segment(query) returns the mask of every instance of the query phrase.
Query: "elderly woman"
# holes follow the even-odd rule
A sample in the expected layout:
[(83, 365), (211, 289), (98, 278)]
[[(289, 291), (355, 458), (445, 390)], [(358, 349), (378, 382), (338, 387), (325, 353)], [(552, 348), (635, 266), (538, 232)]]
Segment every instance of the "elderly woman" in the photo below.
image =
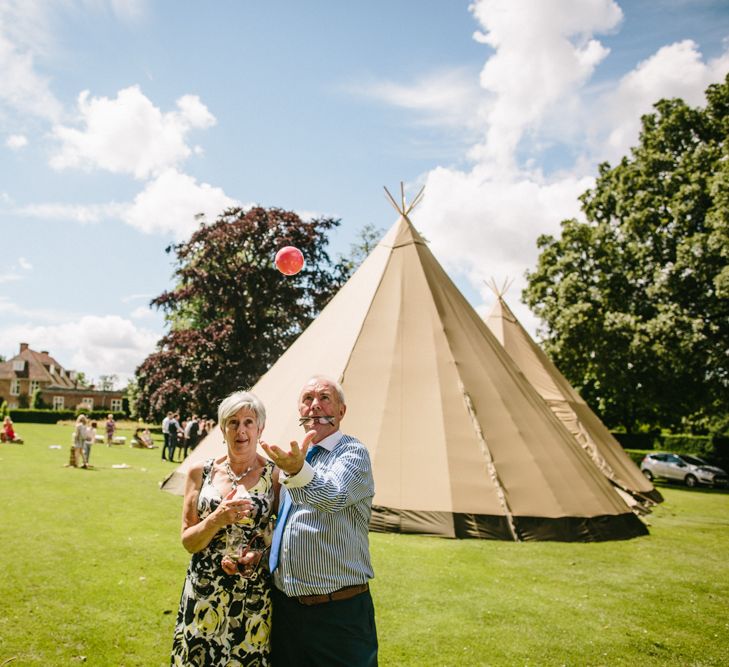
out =
[(87, 426), (87, 419), (85, 415), (79, 414), (76, 420), (72, 437), (69, 462), (66, 466), (74, 467), (78, 467), (80, 459), (83, 463), (83, 448), (86, 436)]
[(184, 585), (174, 634), (171, 664), (180, 666), (227, 665), (268, 665), (271, 610), (270, 579), (265, 551), (271, 530), (269, 520), (276, 504), (279, 486), (278, 471), (270, 461), (258, 453), (257, 445), (265, 424), (265, 408), (256, 395), (238, 390), (224, 399), (218, 409), (218, 419), (227, 447), (226, 455), (194, 464), (189, 470), (186, 482), (182, 519), (182, 544), (192, 555)]

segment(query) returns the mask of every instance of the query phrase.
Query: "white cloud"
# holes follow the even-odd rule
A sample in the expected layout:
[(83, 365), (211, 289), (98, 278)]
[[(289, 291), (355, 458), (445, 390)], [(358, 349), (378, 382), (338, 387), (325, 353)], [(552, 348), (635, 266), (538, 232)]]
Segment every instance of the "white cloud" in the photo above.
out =
[(145, 15), (147, 6), (146, 0), (108, 0), (112, 10), (120, 19), (132, 22), (137, 21)]
[(21, 280), (21, 276), (17, 273), (13, 272), (7, 272), (3, 273), (0, 273), (0, 284), (14, 282)]
[(130, 317), (134, 319), (151, 319), (160, 317), (159, 313), (155, 312), (148, 306), (139, 306), (130, 312)]
[(47, 203), (33, 204), (16, 208), (15, 213), (28, 217), (52, 220), (67, 220), (83, 224), (97, 223), (110, 218), (120, 218), (128, 205), (113, 203), (105, 204), (81, 204)]
[(156, 176), (186, 159), (192, 152), (186, 141), (187, 135), (192, 129), (209, 127), (215, 124), (215, 118), (195, 95), (185, 95), (177, 101), (178, 110), (164, 113), (145, 96), (137, 85), (119, 91), (115, 99), (91, 97), (88, 90), (79, 94), (78, 103), (80, 129), (59, 124), (54, 127), (53, 134), (60, 143), (59, 151), (51, 158), (50, 165), (57, 169), (72, 168), (99, 168), (115, 173), (131, 174), (140, 179)]
[(471, 150), (470, 157), (499, 170), (514, 168), (515, 152), (526, 131), (537, 129), (544, 114), (556, 105), (564, 106), (575, 92), (591, 75), (595, 68), (608, 52), (592, 35), (614, 29), (622, 19), (622, 12), (613, 0), (566, 0), (559, 2), (533, 2), (529, 0), (475, 0), (470, 9), (485, 31), (476, 34), (477, 40), (494, 48), (496, 52), (486, 62), (481, 72), (480, 81), (483, 88), (494, 96), (492, 107), (488, 114), (485, 139)]
[(600, 158), (615, 162), (628, 152), (630, 147), (636, 144), (639, 136), (641, 116), (653, 111), (653, 104), (661, 98), (678, 97), (691, 106), (703, 106), (705, 102), (704, 92), (709, 85), (722, 80), (729, 71), (729, 50), (725, 51), (721, 56), (707, 63), (703, 61), (698, 45), (689, 39), (660, 48), (660, 49), (621, 78), (616, 87), (606, 92), (598, 99), (593, 117), (596, 122), (592, 132), (598, 137), (598, 144), (592, 149), (602, 154)]
[(75, 321), (52, 325), (20, 324), (0, 329), (0, 350), (15, 350), (20, 341), (28, 342), (33, 349), (46, 350), (69, 370), (83, 371), (87, 376), (97, 378), (103, 374), (117, 374), (123, 386), (134, 373), (134, 369), (154, 350), (159, 336), (157, 332), (137, 327), (129, 320), (113, 315), (101, 316), (84, 316)]
[[(8, 39), (4, 29), (0, 28), (0, 103), (19, 113), (54, 121), (60, 118), (62, 109), (61, 105), (50, 89), (49, 80), (36, 72), (34, 62), (35, 57), (33, 51), (21, 49)], [(0, 26), (7, 19), (9, 12), (0, 10)]]
[(28, 321), (43, 322), (51, 324), (57, 324), (66, 321), (69, 317), (68, 311), (61, 311), (49, 309), (42, 309), (22, 307), (11, 301), (6, 297), (0, 295), (0, 313), (9, 319), (10, 318), (17, 320), (24, 319)]
[(16, 134), (14, 134), (9, 136), (6, 140), (6, 146), (14, 150), (18, 150), (24, 147), (28, 144), (27, 136)]
[(126, 223), (146, 233), (172, 233), (176, 238), (181, 239), (186, 237), (200, 225), (195, 215), (203, 214), (209, 222), (213, 220), (226, 208), (237, 205), (236, 201), (225, 194), (223, 190), (205, 183), (200, 184), (192, 177), (173, 169), (168, 169), (148, 183), (143, 191), (136, 196), (132, 204), (125, 209), (120, 218)]
[(148, 181), (143, 189), (131, 203), (83, 204), (49, 203), (32, 204), (16, 208), (14, 213), (28, 217), (52, 220), (68, 220), (83, 224), (99, 223), (111, 219), (117, 219), (145, 233), (171, 234), (177, 239), (187, 238), (199, 225), (198, 215), (202, 214), (207, 221), (212, 221), (227, 208), (239, 205), (237, 201), (226, 195), (222, 189), (206, 183), (199, 183), (192, 177), (173, 169), (167, 169), (152, 180)]
[(154, 296), (153, 294), (131, 294), (125, 296), (121, 298), (122, 303), (129, 303), (133, 301), (142, 300), (149, 302)]
[(388, 81), (376, 81), (349, 87), (350, 92), (370, 97), (389, 104), (421, 113), (427, 122), (460, 127), (482, 127), (486, 110), (486, 100), (483, 92), (465, 69), (443, 69), (429, 74), (411, 84), (405, 84)]
[[(23, 257), (19, 257), (17, 261), (7, 266), (8, 270), (3, 273), (0, 273), (0, 284), (5, 283), (16, 282), (23, 279), (22, 271), (28, 271), (33, 269), (32, 265), (28, 260)], [(4, 302), (0, 301), (0, 312), (3, 312), (1, 307)]]

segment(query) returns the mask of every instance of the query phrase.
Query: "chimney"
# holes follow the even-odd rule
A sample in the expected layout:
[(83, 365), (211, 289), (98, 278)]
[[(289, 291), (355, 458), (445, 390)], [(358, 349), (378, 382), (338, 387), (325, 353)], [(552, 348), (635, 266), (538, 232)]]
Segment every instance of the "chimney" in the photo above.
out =
[(20, 353), (21, 353), (29, 348), (28, 343), (25, 343), (21, 342), (20, 345)]
[(43, 355), (47, 355), (49, 354), (48, 351), (41, 351), (40, 354)]

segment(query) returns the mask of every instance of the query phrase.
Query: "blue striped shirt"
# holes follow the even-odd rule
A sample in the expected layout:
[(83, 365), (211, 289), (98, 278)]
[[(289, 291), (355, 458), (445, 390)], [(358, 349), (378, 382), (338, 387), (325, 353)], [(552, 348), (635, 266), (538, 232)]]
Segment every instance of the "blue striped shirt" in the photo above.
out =
[(279, 564), (274, 574), (274, 584), (288, 596), (320, 594), (332, 592), (343, 587), (365, 583), (374, 576), (369, 554), (368, 531), (374, 487), (369, 454), (364, 445), (355, 438), (338, 431), (319, 442), (312, 458), (297, 475), (283, 479), (282, 493), (290, 493), (292, 504), (282, 537)]

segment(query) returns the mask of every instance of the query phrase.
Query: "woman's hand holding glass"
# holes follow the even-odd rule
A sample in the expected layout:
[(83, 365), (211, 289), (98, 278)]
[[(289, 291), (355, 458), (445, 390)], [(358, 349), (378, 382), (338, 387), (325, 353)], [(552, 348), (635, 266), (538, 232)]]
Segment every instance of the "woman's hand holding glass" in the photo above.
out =
[(236, 496), (236, 489), (234, 488), (229, 492), (210, 516), (211, 522), (218, 528), (223, 527), (240, 522), (244, 519), (251, 516), (253, 509), (253, 502), (249, 496)]

